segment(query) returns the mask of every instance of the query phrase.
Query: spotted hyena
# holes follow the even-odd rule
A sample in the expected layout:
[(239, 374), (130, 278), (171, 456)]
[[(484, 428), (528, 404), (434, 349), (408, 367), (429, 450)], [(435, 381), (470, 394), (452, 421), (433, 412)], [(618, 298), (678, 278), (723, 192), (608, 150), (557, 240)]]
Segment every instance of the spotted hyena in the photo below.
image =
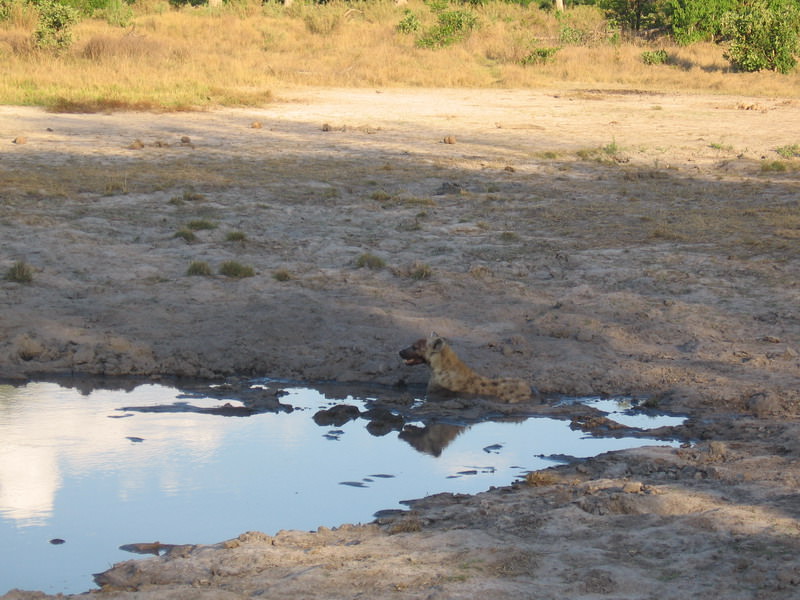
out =
[(494, 397), (508, 403), (516, 403), (530, 400), (532, 396), (532, 389), (524, 380), (509, 378), (491, 379), (478, 374), (462, 362), (455, 353), (441, 337), (433, 336), (427, 339), (420, 339), (411, 346), (400, 351), (400, 355), (408, 366), (426, 364), (432, 369), (428, 385), (428, 393), (449, 392), (459, 394)]

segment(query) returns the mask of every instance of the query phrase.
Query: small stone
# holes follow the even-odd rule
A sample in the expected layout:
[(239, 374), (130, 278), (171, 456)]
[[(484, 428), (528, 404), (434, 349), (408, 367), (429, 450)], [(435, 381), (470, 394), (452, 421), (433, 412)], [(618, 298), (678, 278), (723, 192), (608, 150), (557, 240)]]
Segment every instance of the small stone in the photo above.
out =
[(13, 143), (19, 145), (21, 145), (27, 143), (27, 138), (24, 136), (18, 136), (14, 138)]
[(456, 140), (455, 136), (449, 135), (444, 137), (443, 142), (443, 143), (448, 144), (455, 144)]
[(262, 128), (262, 124), (261, 122), (256, 120), (257, 121), (253, 121), (250, 126), (253, 129), (260, 129)]
[(127, 147), (130, 149), (140, 149), (144, 148), (144, 144), (140, 139), (136, 139)]
[(181, 144), (185, 145), (189, 145), (191, 144), (191, 140), (189, 136), (182, 136), (180, 139)]

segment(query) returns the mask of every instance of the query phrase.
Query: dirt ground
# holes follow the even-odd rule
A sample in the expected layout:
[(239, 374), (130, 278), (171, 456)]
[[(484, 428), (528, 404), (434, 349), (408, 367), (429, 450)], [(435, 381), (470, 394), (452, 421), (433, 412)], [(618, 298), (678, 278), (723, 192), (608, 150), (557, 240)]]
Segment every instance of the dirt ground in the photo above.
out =
[[(524, 377), (545, 394), (632, 394), (660, 408), (691, 415), (675, 434), (688, 441), (682, 449), (652, 448), (616, 453), (530, 475), (529, 482), (468, 497), (438, 496), (418, 501), (409, 512), (369, 524), (312, 532), (250, 533), (215, 546), (177, 548), (167, 556), (119, 564), (99, 577), (105, 598), (233, 598), (251, 596), (298, 598), (688, 598), (795, 598), (800, 592), (800, 159), (777, 154), (800, 144), (800, 103), (796, 100), (645, 93), (631, 90), (300, 90), (276, 91), (277, 102), (264, 108), (184, 114), (53, 115), (34, 108), (0, 107), (0, 273), (22, 260), (34, 269), (31, 283), (0, 280), (0, 376), (19, 380), (68, 374), (215, 377), (256, 374), (304, 380), (333, 380), (397, 385), (422, 383), (426, 369), (404, 367), (396, 351), (432, 331), (447, 337), (464, 360), (485, 374)], [(253, 277), (232, 278), (217, 273), (226, 260), (253, 267)], [(213, 275), (186, 275), (194, 261), (207, 263)], [(37, 592), (11, 591), (4, 599), (45, 597)]]

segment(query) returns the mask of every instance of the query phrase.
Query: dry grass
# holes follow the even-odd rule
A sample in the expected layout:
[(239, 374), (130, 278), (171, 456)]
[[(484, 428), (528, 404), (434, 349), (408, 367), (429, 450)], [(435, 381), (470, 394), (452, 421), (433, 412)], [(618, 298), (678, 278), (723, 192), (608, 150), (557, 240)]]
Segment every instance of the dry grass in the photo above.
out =
[[(423, 28), (432, 24), (436, 17), (421, 0), (413, 0), (405, 7), (397, 7), (389, 0), (378, 0), (361, 4), (330, 3), (321, 5), (297, 2), (292, 6), (248, 0), (213, 9), (204, 7), (176, 10), (159, 0), (137, 2), (132, 26), (124, 30), (100, 20), (86, 20), (76, 25), (74, 46), (60, 57), (34, 51), (29, 40), (36, 22), (31, 8), (19, 8), (12, 18), (0, 25), (0, 103), (45, 105), (54, 110), (91, 111), (128, 109), (149, 110), (183, 110), (214, 106), (261, 105), (270, 101), (272, 88), (289, 85), (348, 86), (502, 87), (593, 86), (790, 96), (800, 96), (797, 73), (786, 76), (769, 73), (743, 74), (730, 72), (719, 46), (704, 43), (682, 48), (663, 43), (646, 46), (636, 42), (618, 42), (599, 12), (589, 6), (569, 10), (563, 23), (538, 8), (495, 2), (473, 8), (481, 26), (464, 41), (437, 51), (415, 47), (415, 34), (398, 32), (396, 27), (408, 9), (418, 16)], [(645, 65), (641, 59), (642, 50), (663, 48), (670, 54), (670, 65)], [(523, 65), (524, 59), (538, 48), (561, 48), (548, 63)]]

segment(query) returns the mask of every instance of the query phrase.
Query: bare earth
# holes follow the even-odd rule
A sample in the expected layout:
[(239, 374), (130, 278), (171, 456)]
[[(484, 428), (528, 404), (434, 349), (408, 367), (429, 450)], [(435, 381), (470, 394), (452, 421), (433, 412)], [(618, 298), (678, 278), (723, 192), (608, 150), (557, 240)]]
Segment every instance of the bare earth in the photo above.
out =
[[(278, 92), (279, 101), (267, 108), (186, 114), (63, 115), (30, 108), (0, 107), (0, 273), (21, 259), (34, 268), (31, 284), (0, 281), (0, 375), (10, 380), (67, 374), (218, 377), (253, 374), (302, 379), (400, 384), (425, 381), (425, 369), (404, 367), (396, 350), (434, 330), (448, 339), (466, 362), (489, 376), (524, 377), (546, 394), (630, 393), (692, 417), (676, 434), (692, 442), (682, 449), (653, 448), (617, 453), (531, 475), (528, 483), (469, 497), (436, 496), (417, 502), (409, 513), (370, 524), (315, 532), (250, 533), (215, 546), (177, 548), (168, 556), (122, 563), (101, 576), (101, 598), (278, 598), (797, 598), (800, 584), (800, 160), (780, 158), (775, 149), (800, 143), (800, 102), (794, 100), (670, 95), (604, 90), (300, 90)], [(229, 259), (254, 267), (255, 276), (235, 280), (216, 273)], [(214, 223), (189, 242), (174, 234), (198, 218)], [(207, 261), (214, 276), (187, 276), (192, 261)], [(11, 591), (3, 599), (45, 597), (37, 592)], [(383, 265), (358, 266), (367, 253), (383, 260)], [(229, 232), (244, 232), (245, 241), (228, 241)]]

